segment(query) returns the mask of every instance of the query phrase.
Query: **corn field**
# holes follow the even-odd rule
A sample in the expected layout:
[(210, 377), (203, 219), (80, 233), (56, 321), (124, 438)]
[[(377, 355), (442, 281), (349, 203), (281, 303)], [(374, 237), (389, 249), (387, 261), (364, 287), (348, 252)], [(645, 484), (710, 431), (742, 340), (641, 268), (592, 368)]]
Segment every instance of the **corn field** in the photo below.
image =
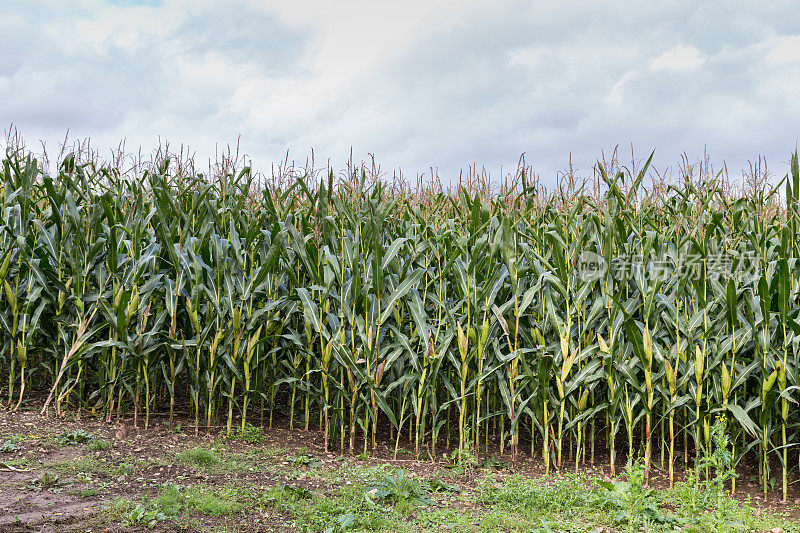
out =
[(9, 410), (43, 400), (42, 414), (73, 412), (112, 420), (129, 415), (146, 429), (155, 415), (190, 418), (195, 432), (280, 421), (293, 428), (323, 432), (326, 448), (354, 454), (402, 447), (427, 460), (454, 449), (458, 458), (502, 453), (540, 457), (548, 472), (601, 463), (617, 471), (622, 458), (641, 455), (647, 468), (668, 471), (670, 483), (710, 447), (709, 428), (720, 419), (730, 433), (734, 461), (756, 463), (764, 491), (781, 489), (785, 498), (800, 457), (800, 412), (797, 407), (800, 284), (798, 280), (800, 171), (795, 153), (788, 176), (775, 185), (734, 190), (717, 174), (684, 170), (674, 184), (645, 184), (650, 160), (637, 171), (599, 162), (594, 188), (570, 185), (548, 194), (524, 167), (494, 190), (477, 178), (452, 189), (391, 184), (356, 166), (343, 175), (297, 173), (279, 182), (259, 179), (246, 167), (227, 166), (207, 176), (165, 157), (137, 177), (69, 154), (51, 175), (28, 152), (8, 149), (2, 164), (2, 224), (0, 256), (3, 391)]

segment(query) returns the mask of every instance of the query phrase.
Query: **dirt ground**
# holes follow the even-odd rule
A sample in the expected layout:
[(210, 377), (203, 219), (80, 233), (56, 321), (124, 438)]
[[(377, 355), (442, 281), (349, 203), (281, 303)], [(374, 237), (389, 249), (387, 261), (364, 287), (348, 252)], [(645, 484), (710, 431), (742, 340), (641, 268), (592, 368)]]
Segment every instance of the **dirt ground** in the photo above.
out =
[[(416, 461), (407, 450), (394, 460), (388, 445), (383, 443), (372, 457), (358, 459), (324, 451), (322, 434), (318, 431), (290, 430), (281, 424), (265, 430), (259, 444), (224, 439), (224, 428), (213, 428), (209, 435), (202, 427), (197, 437), (191, 422), (177, 417), (171, 428), (165, 416), (152, 417), (148, 430), (133, 427), (132, 420), (109, 424), (85, 414), (79, 420), (72, 414), (61, 419), (41, 417), (34, 409), (15, 412), (0, 409), (0, 446), (7, 442), (0, 451), (0, 532), (225, 531), (294, 531), (293, 517), (262, 504), (222, 513), (195, 513), (181, 524), (171, 520), (156, 520), (148, 525), (146, 517), (138, 524), (122, 519), (112, 510), (125, 508), (130, 516), (132, 502), (155, 497), (166, 482), (184, 485), (200, 484), (211, 492), (229, 490), (234, 487), (263, 491), (271, 487), (292, 486), (322, 494), (335, 487), (336, 477), (323, 474), (354, 462), (370, 465), (391, 464), (420, 477), (438, 475), (447, 464), (442, 462)], [(781, 503), (779, 491), (771, 492), (765, 500), (751, 472), (740, 472), (738, 498), (749, 499), (758, 514), (763, 509), (783, 512), (789, 520), (800, 520), (800, 493), (794, 483), (788, 503)], [(540, 460), (525, 456), (511, 463), (511, 456), (498, 456), (496, 460), (505, 464), (504, 472), (520, 473), (532, 477), (544, 476), (544, 468)], [(180, 454), (198, 448), (213, 449), (223, 462), (213, 468), (199, 468), (187, 461)], [(485, 468), (464, 472), (450, 472), (448, 479), (468, 495)], [(669, 482), (665, 472), (655, 471), (650, 481), (655, 488), (665, 488)], [(598, 478), (610, 479), (607, 468), (586, 466), (581, 470)], [(449, 504), (463, 512), (474, 505), (467, 497)], [(313, 473), (303, 468), (303, 461), (313, 462), (316, 469)]]

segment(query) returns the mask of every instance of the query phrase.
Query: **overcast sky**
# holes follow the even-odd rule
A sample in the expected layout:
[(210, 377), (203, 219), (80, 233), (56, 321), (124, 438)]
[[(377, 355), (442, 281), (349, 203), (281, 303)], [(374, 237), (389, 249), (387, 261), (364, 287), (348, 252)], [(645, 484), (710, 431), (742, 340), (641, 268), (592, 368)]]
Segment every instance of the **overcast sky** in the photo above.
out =
[(214, 154), (215, 146), (237, 140), (262, 171), (286, 155), (303, 161), (313, 147), (318, 162), (330, 158), (334, 167), (342, 168), (352, 148), (356, 161), (373, 154), (385, 170), (400, 168), (411, 177), (434, 166), (445, 179), (474, 162), (495, 172), (514, 167), (522, 151), (547, 183), (568, 165), (570, 153), (579, 174), (587, 174), (600, 153), (618, 145), (645, 158), (655, 148), (658, 168), (677, 163), (683, 151), (696, 161), (707, 145), (712, 158), (737, 173), (758, 155), (765, 155), (774, 173), (783, 175), (800, 134), (800, 2), (672, 1), (667, 2), (587, 1), (578, 2), (482, 1), (203, 1), (3, 0), (0, 4), (0, 129), (15, 124), (30, 145), (41, 138), (52, 153), (68, 129), (72, 138), (90, 137), (96, 147), (109, 148), (126, 138), (128, 148), (152, 149), (160, 139), (190, 145), (202, 159)]

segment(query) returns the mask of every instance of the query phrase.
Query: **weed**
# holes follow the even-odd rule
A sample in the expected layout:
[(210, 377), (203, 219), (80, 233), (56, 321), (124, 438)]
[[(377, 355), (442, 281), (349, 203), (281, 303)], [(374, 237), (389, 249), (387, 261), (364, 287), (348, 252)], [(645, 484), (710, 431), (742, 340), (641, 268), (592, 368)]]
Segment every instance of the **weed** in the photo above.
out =
[(641, 461), (629, 459), (626, 468), (627, 481), (610, 482), (598, 481), (601, 491), (597, 493), (597, 498), (600, 504), (610, 507), (616, 511), (614, 519), (617, 524), (624, 525), (631, 531), (636, 531), (640, 527), (648, 527), (654, 524), (665, 523), (668, 519), (660, 512), (656, 489), (645, 488), (645, 469)]
[(393, 473), (381, 476), (366, 490), (366, 498), (372, 502), (387, 503), (402, 507), (412, 504), (420, 503), (428, 505), (435, 504), (428, 496), (430, 488), (426, 483), (412, 476), (407, 476), (404, 470), (399, 470)]
[(437, 477), (432, 477), (425, 482), (430, 492), (460, 492), (461, 490), (457, 485), (451, 484), (446, 483)]
[(123, 461), (117, 465), (114, 469), (114, 474), (122, 476), (129, 476), (133, 475), (136, 470), (136, 466), (134, 462), (127, 461)]
[(749, 505), (742, 504), (729, 497), (725, 489), (725, 484), (736, 476), (730, 446), (729, 437), (726, 432), (724, 419), (719, 418), (711, 428), (710, 433), (713, 449), (698, 460), (698, 471), (706, 473), (706, 478), (703, 482), (694, 471), (690, 472), (685, 481), (677, 484), (672, 493), (673, 500), (678, 505), (680, 515), (687, 528), (714, 531), (750, 530), (755, 528), (755, 518)]
[(482, 468), (495, 469), (493, 470), (505, 469), (509, 467), (510, 463), (507, 461), (503, 461), (498, 458), (494, 454), (490, 457), (485, 459), (481, 464)]
[(85, 430), (81, 429), (76, 429), (72, 430), (66, 430), (55, 440), (62, 445), (72, 445), (86, 442), (93, 439), (93, 435)]
[(93, 480), (91, 475), (85, 472), (81, 472), (76, 475), (77, 480), (83, 483), (91, 483)]
[(304, 487), (285, 484), (280, 487), (275, 487), (269, 490), (265, 494), (264, 501), (273, 505), (274, 506), (278, 506), (296, 502), (300, 500), (309, 499), (313, 498), (313, 493), (308, 489)]
[[(719, 417), (711, 429), (711, 438), (713, 445), (713, 453), (704, 455), (699, 462), (699, 470), (705, 471), (707, 480), (705, 484), (708, 494), (716, 500), (715, 504), (717, 508), (721, 506), (725, 497), (725, 483), (737, 477), (733, 466), (733, 457), (729, 447), (729, 438), (725, 430), (725, 422)], [(708, 479), (709, 469), (714, 472), (713, 478)]]
[(307, 453), (304, 453), (288, 459), (289, 462), (295, 465), (299, 465), (306, 466), (313, 468), (320, 466), (322, 463), (319, 459), (312, 455)]
[(12, 453), (20, 450), (19, 446), (18, 446), (10, 440), (5, 440), (0, 447), (0, 452), (5, 453)]
[(164, 514), (151, 509), (146, 509), (142, 504), (138, 504), (124, 514), (121, 524), (124, 527), (139, 525), (143, 525), (151, 529), (161, 522), (167, 520), (167, 518)]
[(28, 487), (31, 491), (39, 492), (47, 490), (56, 493), (61, 492), (62, 487), (70, 485), (71, 483), (62, 479), (56, 474), (45, 472), (40, 475), (29, 482)]
[(470, 449), (465, 448), (463, 449), (454, 449), (449, 456), (445, 452), (444, 456), (446, 461), (449, 462), (444, 466), (453, 470), (454, 474), (461, 475), (470, 470), (479, 466), (476, 455)]

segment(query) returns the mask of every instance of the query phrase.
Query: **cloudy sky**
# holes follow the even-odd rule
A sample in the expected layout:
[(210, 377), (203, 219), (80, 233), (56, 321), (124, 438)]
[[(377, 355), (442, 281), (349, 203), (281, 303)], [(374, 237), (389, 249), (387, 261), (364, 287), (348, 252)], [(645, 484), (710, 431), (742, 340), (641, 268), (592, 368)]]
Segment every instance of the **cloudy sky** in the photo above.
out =
[(42, 139), (53, 152), (68, 129), (72, 138), (91, 137), (94, 146), (110, 148), (125, 138), (128, 148), (152, 149), (160, 140), (188, 144), (202, 159), (214, 154), (215, 146), (237, 140), (262, 171), (286, 155), (303, 161), (313, 148), (318, 162), (329, 158), (340, 169), (352, 150), (356, 161), (373, 154), (385, 170), (400, 168), (410, 177), (436, 166), (444, 179), (475, 162), (495, 172), (515, 166), (522, 152), (547, 183), (572, 160), (580, 175), (589, 173), (594, 160), (617, 145), (644, 157), (654, 148), (659, 169), (678, 162), (681, 153), (698, 160), (706, 145), (713, 159), (737, 173), (760, 154), (766, 157), (773, 172), (782, 175), (800, 136), (800, 5), (797, 1), (739, 2), (729, 0), (640, 2), (616, 1), (332, 1), (61, 0), (4, 0), (0, 5), (0, 130), (14, 124), (30, 144)]

